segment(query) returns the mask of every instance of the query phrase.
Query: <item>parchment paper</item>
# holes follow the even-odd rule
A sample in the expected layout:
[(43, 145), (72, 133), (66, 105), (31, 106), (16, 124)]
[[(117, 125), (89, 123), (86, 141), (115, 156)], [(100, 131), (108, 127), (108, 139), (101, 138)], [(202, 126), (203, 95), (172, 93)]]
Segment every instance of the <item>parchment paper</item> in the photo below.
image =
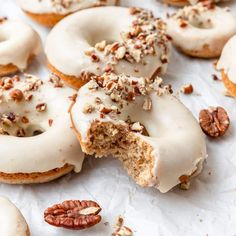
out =
[[(236, 124), (236, 99), (230, 98), (223, 95), (225, 90), (221, 81), (213, 81), (212, 76), (215, 72), (211, 60), (192, 59), (181, 54), (174, 49), (167, 74), (164, 78), (167, 83), (171, 83), (176, 91), (184, 84), (193, 83), (195, 93), (189, 96), (180, 94), (180, 98), (197, 118), (201, 109), (210, 106), (222, 106), (228, 111), (231, 121), (230, 129), (225, 137), (215, 140), (207, 139), (207, 144), (209, 157), (200, 176), (193, 181), (189, 191), (181, 191), (178, 187), (166, 194), (161, 194), (158, 190), (141, 188), (134, 183), (127, 175), (118, 161), (111, 158), (96, 159), (91, 157), (86, 160), (80, 174), (70, 174), (62, 178), (47, 184), (23, 186), (15, 186), (0, 184), (0, 194), (8, 197), (20, 208), (27, 220), (33, 236), (72, 236), (76, 235), (89, 236), (110, 236), (116, 217), (120, 214), (124, 217), (126, 225), (134, 231), (134, 236), (231, 236), (236, 235), (236, 136), (235, 132)], [(79, 232), (55, 228), (45, 223), (43, 219), (43, 212), (47, 207), (67, 199), (90, 199), (99, 202), (103, 209), (101, 213), (103, 218), (102, 222), (93, 228)], [(0, 16), (6, 16), (12, 19), (21, 19), (33, 26), (40, 34), (44, 42), (49, 30), (35, 23), (24, 15), (22, 11), (16, 5), (14, 0), (0, 0)], [(153, 10), (156, 16), (162, 16), (172, 9), (154, 0), (123, 0), (122, 5), (132, 5), (145, 7)], [(46, 79), (48, 72), (45, 66), (46, 62), (45, 57), (42, 53), (27, 72), (36, 74)], [(233, 0), (226, 6), (231, 6), (236, 16), (236, 4)]]

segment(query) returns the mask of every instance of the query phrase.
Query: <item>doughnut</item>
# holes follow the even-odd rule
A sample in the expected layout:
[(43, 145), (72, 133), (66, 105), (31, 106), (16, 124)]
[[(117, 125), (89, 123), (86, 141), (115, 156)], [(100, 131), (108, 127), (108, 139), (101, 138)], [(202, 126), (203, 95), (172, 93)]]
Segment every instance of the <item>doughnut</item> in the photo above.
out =
[(225, 44), (236, 32), (236, 18), (226, 9), (221, 8), (217, 7), (209, 2), (203, 2), (205, 3), (200, 3), (194, 6), (188, 6), (181, 9), (176, 13), (169, 17), (167, 21), (167, 33), (171, 36), (173, 40), (173, 44), (181, 51), (187, 55), (194, 57), (203, 58), (212, 58), (220, 56), (222, 50)]
[(217, 64), (217, 69), (221, 71), (223, 81), (225, 86), (230, 94), (231, 95), (234, 97), (236, 97), (236, 63), (234, 57), (234, 53), (236, 53), (236, 36), (233, 36), (226, 44), (224, 48), (223, 49), (221, 56)]
[(72, 99), (75, 92), (73, 89), (65, 87), (61, 81), (54, 75), (48, 80), (43, 81), (35, 76), (31, 75), (25, 75), (24, 78), (18, 76), (10, 77), (2, 77), (0, 81), (0, 144), (1, 148), (0, 153), (0, 182), (12, 184), (20, 184), (41, 183), (50, 181), (59, 177), (73, 170), (80, 172), (84, 156), (78, 143), (76, 136), (71, 128), (70, 119), (68, 111)]
[[(191, 4), (192, 5), (194, 5), (200, 2), (203, 2), (207, 0), (163, 0), (164, 3), (169, 4), (175, 6), (179, 6), (179, 7)], [(210, 0), (211, 2), (216, 3), (228, 1), (230, 0)]]
[(106, 6), (119, 4), (118, 3), (119, 0), (39, 0), (17, 0), (18, 4), (25, 13), (34, 20), (39, 23), (46, 26), (51, 27), (53, 26), (66, 16), (72, 13), (83, 9), (100, 6)]
[(68, 16), (54, 27), (47, 38), (45, 49), (50, 69), (68, 84), (73, 87), (78, 88), (87, 82), (92, 75), (100, 75), (106, 72), (124, 73), (131, 75), (152, 77), (152, 76), (165, 73), (169, 59), (170, 49), (170, 39), (166, 34), (165, 30), (166, 26), (162, 20), (154, 18), (150, 11), (137, 8), (111, 7), (101, 7), (99, 8), (87, 9)]
[(146, 187), (155, 187), (164, 193), (168, 191), (178, 184), (188, 180), (201, 172), (203, 162), (206, 157), (206, 148), (205, 139), (197, 121), (190, 112), (178, 99), (171, 95), (171, 91), (170, 86), (165, 85), (161, 85), (161, 79), (152, 80), (148, 79), (124, 76), (126, 75), (105, 74), (105, 75), (92, 79), (85, 85), (81, 87), (77, 94), (77, 98), (70, 110), (72, 124), (80, 142), (83, 151), (88, 154), (93, 154), (97, 157), (112, 155), (119, 159), (123, 164), (129, 175), (140, 185)]
[(24, 217), (17, 207), (8, 199), (4, 197), (0, 197), (0, 210), (1, 208), (0, 215), (0, 220), (1, 224), (0, 231), (0, 235), (5, 236), (30, 236), (30, 233), (29, 228), (26, 221)]
[(6, 18), (1, 18), (0, 21), (0, 76), (3, 76), (17, 72), (17, 71), (21, 71), (25, 70), (35, 55), (39, 54), (41, 47), (41, 41), (39, 36), (31, 27), (26, 24), (22, 22), (18, 21), (7, 20)]

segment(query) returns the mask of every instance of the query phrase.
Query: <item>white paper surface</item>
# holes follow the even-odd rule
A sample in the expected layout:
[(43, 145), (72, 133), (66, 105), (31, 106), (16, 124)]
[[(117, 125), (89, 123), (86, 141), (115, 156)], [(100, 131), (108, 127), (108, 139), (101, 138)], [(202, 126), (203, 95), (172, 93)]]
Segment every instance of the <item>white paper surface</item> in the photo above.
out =
[[(177, 188), (164, 195), (154, 189), (145, 189), (138, 186), (129, 178), (119, 162), (113, 158), (95, 159), (91, 157), (85, 161), (82, 172), (78, 174), (73, 173), (51, 183), (27, 186), (15, 186), (0, 184), (0, 195), (7, 196), (20, 208), (28, 223), (33, 236), (62, 236), (66, 235), (71, 236), (77, 235), (90, 236), (107, 236), (111, 235), (113, 225), (117, 216), (121, 214), (125, 219), (125, 224), (133, 230), (135, 236), (231, 236), (236, 235), (236, 129), (236, 100), (222, 95), (225, 90), (221, 81), (213, 81), (211, 75), (216, 73), (213, 68), (211, 60), (189, 59), (173, 49), (171, 62), (168, 69), (168, 73), (164, 77), (167, 82), (172, 84), (175, 90), (179, 89), (182, 85), (192, 83), (196, 94), (190, 95), (180, 95), (181, 99), (197, 118), (201, 109), (210, 106), (222, 106), (228, 111), (231, 121), (231, 128), (224, 137), (216, 140), (207, 139), (207, 144), (209, 157), (200, 176), (193, 181), (189, 191), (182, 191)], [(71, 231), (53, 227), (45, 223), (43, 219), (43, 212), (49, 206), (69, 199), (89, 199), (97, 201), (103, 208), (101, 213), (103, 218), (101, 223), (90, 229), (82, 231)], [(0, 0), (0, 16), (6, 16), (12, 19), (21, 19), (33, 26), (40, 34), (44, 42), (49, 30), (28, 19), (16, 5), (14, 0)], [(168, 8), (156, 0), (123, 0), (123, 5), (132, 5), (145, 7), (154, 11), (157, 16), (163, 16)], [(46, 59), (42, 53), (36, 60), (27, 72), (36, 74), (47, 79)], [(232, 0), (231, 6), (236, 15), (236, 3)]]

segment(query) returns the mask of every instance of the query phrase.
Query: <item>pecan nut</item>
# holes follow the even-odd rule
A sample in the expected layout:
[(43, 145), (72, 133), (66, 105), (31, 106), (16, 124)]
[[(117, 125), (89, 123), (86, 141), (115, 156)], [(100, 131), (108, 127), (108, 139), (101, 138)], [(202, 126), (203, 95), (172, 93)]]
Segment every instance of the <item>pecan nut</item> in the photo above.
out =
[(100, 207), (97, 203), (93, 201), (85, 200), (81, 201), (77, 200), (68, 200), (66, 201), (65, 201), (60, 204), (56, 204), (49, 208), (45, 210), (44, 215), (44, 220), (48, 223), (54, 226), (59, 227), (63, 227), (68, 229), (77, 230), (81, 230), (95, 225), (101, 221), (101, 216), (97, 214), (101, 211)]
[(212, 108), (213, 107), (210, 108), (201, 110), (199, 116), (199, 122), (202, 129), (204, 133), (208, 136), (215, 138), (219, 137), (224, 135), (228, 129), (230, 124), (230, 120), (227, 113), (224, 108), (220, 107)]

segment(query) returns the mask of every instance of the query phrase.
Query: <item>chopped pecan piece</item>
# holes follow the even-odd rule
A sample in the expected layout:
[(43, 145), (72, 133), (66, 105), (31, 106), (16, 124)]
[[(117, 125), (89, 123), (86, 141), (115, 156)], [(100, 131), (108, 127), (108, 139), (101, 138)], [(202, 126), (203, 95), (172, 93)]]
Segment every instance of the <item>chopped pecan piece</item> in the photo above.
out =
[(181, 29), (182, 28), (186, 28), (188, 25), (188, 23), (184, 21), (181, 21), (180, 24)]
[(190, 176), (186, 175), (183, 175), (179, 177), (180, 185), (180, 189), (184, 190), (188, 190), (190, 186)]
[(0, 20), (0, 24), (7, 20), (7, 17), (1, 17)]
[(216, 81), (219, 80), (218, 76), (214, 74), (212, 74), (212, 79)]
[(100, 109), (100, 113), (101, 112), (105, 114), (110, 114), (108, 113), (112, 112), (112, 109), (108, 107), (106, 107), (102, 105)]
[(112, 233), (112, 236), (132, 236), (133, 234), (132, 230), (126, 226), (123, 225), (124, 221), (124, 219), (120, 216), (119, 216), (116, 223), (115, 228), (115, 232)]
[(57, 88), (62, 88), (64, 85), (60, 78), (55, 74), (51, 74), (49, 81), (54, 84), (54, 87)]
[(29, 121), (29, 120), (26, 116), (22, 116), (21, 121), (21, 122), (25, 124), (30, 122)]
[(86, 114), (92, 113), (95, 109), (95, 107), (91, 105), (86, 105), (83, 109), (83, 113)]
[(91, 56), (91, 58), (92, 62), (96, 63), (100, 61), (100, 59), (94, 52)]
[(131, 125), (131, 130), (137, 132), (142, 132), (144, 128), (139, 122), (136, 122)]
[(224, 135), (228, 129), (230, 124), (230, 121), (227, 113), (224, 108), (220, 107), (215, 107), (217, 108), (213, 108), (205, 109), (201, 110), (199, 116), (199, 122), (202, 129), (205, 134), (210, 137), (215, 138), (219, 137)]
[(189, 85), (183, 85), (181, 89), (181, 92), (185, 94), (192, 94), (193, 92), (193, 88), (192, 84), (187, 84)]
[(95, 202), (86, 200), (81, 201), (77, 200), (70, 200), (60, 203), (62, 204), (57, 204), (45, 210), (44, 215), (44, 220), (48, 223), (54, 226), (59, 227), (63, 227), (68, 229), (77, 230), (81, 230), (93, 226), (101, 221), (101, 216), (97, 214), (101, 211), (101, 210), (100, 206)]
[(48, 119), (49, 128), (50, 127), (51, 127), (53, 123), (53, 119)]
[(19, 128), (16, 133), (16, 136), (19, 137), (25, 137), (25, 130), (23, 128)]
[(38, 112), (42, 112), (46, 110), (47, 106), (47, 104), (45, 103), (41, 103), (37, 105), (36, 104), (36, 109)]
[(133, 234), (132, 230), (129, 228), (125, 226), (123, 226), (119, 228), (111, 235), (114, 236), (132, 236)]
[(104, 51), (104, 50), (106, 46), (106, 41), (104, 40), (100, 42), (95, 45), (95, 48), (100, 51)]
[(148, 97), (146, 98), (145, 99), (143, 104), (143, 108), (146, 112), (147, 111), (151, 110), (152, 106), (152, 100)]
[(18, 89), (16, 89), (12, 90), (9, 94), (10, 98), (14, 100), (15, 102), (19, 102), (22, 101), (23, 97), (24, 99), (24, 96), (22, 91)]

